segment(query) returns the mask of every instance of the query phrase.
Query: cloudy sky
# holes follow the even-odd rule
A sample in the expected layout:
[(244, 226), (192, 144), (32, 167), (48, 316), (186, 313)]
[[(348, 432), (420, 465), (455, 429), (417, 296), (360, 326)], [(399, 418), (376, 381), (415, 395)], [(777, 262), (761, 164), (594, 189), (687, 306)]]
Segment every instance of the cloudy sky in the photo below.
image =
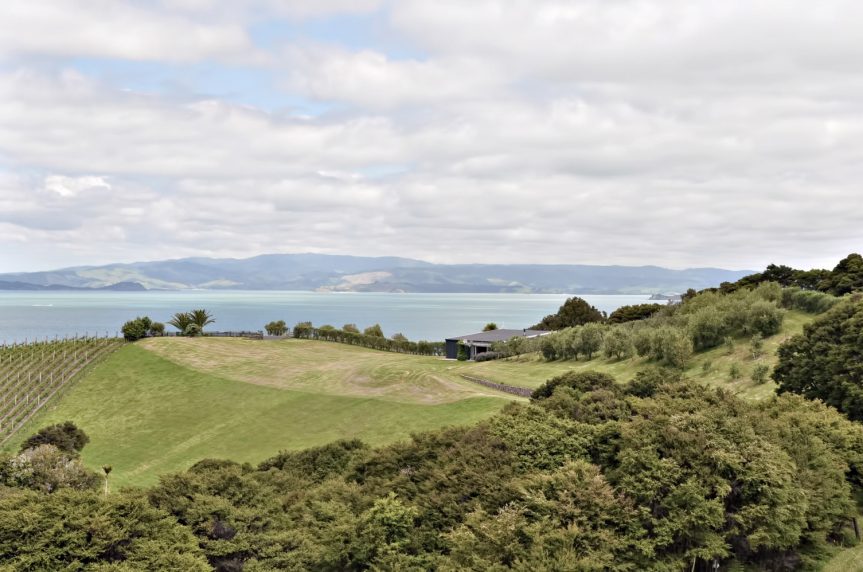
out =
[(863, 248), (863, 4), (850, 0), (392, 0), (3, 0), (0, 4), (0, 272), (198, 255), (242, 257), (275, 251), (409, 256), (439, 262), (539, 262), (759, 268), (772, 261), (806, 267), (833, 266), (840, 257)]

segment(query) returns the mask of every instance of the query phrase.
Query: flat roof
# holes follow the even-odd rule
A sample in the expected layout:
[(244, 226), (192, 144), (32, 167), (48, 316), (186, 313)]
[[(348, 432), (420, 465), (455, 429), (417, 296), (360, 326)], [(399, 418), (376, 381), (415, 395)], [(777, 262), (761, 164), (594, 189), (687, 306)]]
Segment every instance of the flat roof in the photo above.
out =
[(499, 329), (460, 336), (447, 338), (448, 341), (451, 340), (475, 342), (482, 342), (489, 343), (508, 340), (518, 336), (525, 337), (535, 337), (551, 333), (550, 331), (523, 329)]

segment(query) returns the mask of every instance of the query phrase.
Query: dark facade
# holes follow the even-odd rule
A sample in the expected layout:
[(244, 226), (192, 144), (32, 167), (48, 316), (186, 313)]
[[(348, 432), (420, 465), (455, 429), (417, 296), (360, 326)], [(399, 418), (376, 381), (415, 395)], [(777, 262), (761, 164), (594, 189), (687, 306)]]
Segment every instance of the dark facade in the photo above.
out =
[(539, 330), (531, 330), (500, 329), (484, 332), (450, 338), (446, 338), (446, 355), (447, 359), (457, 359), (458, 355), (459, 343), (466, 344), (469, 354), (469, 359), (472, 360), (479, 354), (489, 351), (493, 342), (507, 341), (518, 336), (529, 338), (545, 335), (551, 332)]

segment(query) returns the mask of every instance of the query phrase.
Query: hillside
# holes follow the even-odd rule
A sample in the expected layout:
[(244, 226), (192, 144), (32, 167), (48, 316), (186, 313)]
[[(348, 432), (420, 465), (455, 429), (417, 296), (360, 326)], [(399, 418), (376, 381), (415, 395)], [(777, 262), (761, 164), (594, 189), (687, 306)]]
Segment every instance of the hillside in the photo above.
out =
[(308, 254), (273, 254), (244, 259), (222, 259), (196, 258), (69, 268), (43, 272), (0, 274), (0, 289), (91, 288), (130, 288), (132, 283), (148, 289), (183, 289), (194, 288), (217, 289), (363, 291), (382, 292), (472, 292), (481, 293), (514, 292), (560, 293), (565, 292), (620, 294), (677, 292), (718, 286), (722, 282), (736, 280), (752, 272), (705, 268), (674, 270), (654, 266), (526, 265), (484, 265), (480, 264), (444, 265), (397, 257), (362, 257)]
[[(694, 354), (684, 371), (687, 376), (711, 386), (728, 388), (745, 399), (754, 400), (764, 399), (773, 395), (776, 385), (771, 379), (761, 385), (753, 383), (750, 377), (753, 368), (757, 363), (773, 367), (776, 362), (776, 350), (782, 342), (803, 330), (803, 326), (814, 319), (813, 315), (797, 311), (789, 311), (785, 316), (781, 332), (764, 340), (763, 355), (757, 359), (752, 359), (746, 340), (737, 340), (732, 353), (723, 346)], [(611, 374), (621, 381), (629, 380), (640, 370), (653, 364), (648, 358), (633, 357), (621, 360), (614, 358), (609, 359), (598, 357), (591, 360), (568, 360), (546, 361), (538, 354), (534, 353), (500, 360), (488, 361), (474, 365), (471, 374), (496, 382), (535, 388), (549, 378), (568, 370), (581, 371), (594, 370)], [(740, 377), (734, 381), (728, 376), (732, 364), (737, 364), (740, 369)]]
[(160, 474), (182, 470), (202, 458), (215, 457), (257, 462), (284, 449), (297, 449), (324, 444), (340, 438), (358, 438), (375, 445), (407, 438), (411, 433), (451, 425), (471, 424), (496, 412), (513, 398), (463, 381), (440, 360), (379, 352), (329, 343), (301, 341), (265, 342), (213, 339), (162, 339), (126, 346), (109, 357), (66, 393), (63, 399), (18, 433), (6, 448), (12, 451), (35, 428), (72, 418), (92, 438), (82, 457), (94, 469), (106, 463), (113, 465), (118, 485), (154, 483)]
[[(118, 484), (145, 484), (154, 482), (158, 474), (184, 469), (201, 458), (217, 457), (256, 462), (280, 450), (320, 445), (336, 439), (357, 437), (374, 445), (400, 440), (414, 432), (455, 424), (469, 424), (489, 416), (517, 398), (468, 382), (460, 376), (466, 374), (506, 384), (535, 388), (550, 378), (571, 371), (602, 370), (625, 382), (651, 363), (643, 358), (546, 361), (536, 354), (480, 363), (462, 362), (376, 351), (342, 344), (305, 340), (266, 342), (231, 339), (154, 338), (121, 349), (76, 384), (59, 403), (40, 416), (11, 440), (9, 450), (38, 427), (71, 419), (84, 428), (93, 440), (84, 453), (85, 463), (96, 468), (107, 462), (114, 465)], [(723, 347), (694, 355), (686, 374), (709, 385), (729, 387), (747, 399), (761, 399), (773, 394), (773, 382), (755, 386), (748, 377), (754, 362), (748, 355), (746, 343), (738, 343), (732, 355)], [(765, 354), (758, 362), (773, 364), (775, 349), (782, 340), (799, 331), (813, 316), (789, 311), (781, 333), (765, 340)], [(728, 379), (729, 364), (738, 362), (742, 375), (736, 382)]]

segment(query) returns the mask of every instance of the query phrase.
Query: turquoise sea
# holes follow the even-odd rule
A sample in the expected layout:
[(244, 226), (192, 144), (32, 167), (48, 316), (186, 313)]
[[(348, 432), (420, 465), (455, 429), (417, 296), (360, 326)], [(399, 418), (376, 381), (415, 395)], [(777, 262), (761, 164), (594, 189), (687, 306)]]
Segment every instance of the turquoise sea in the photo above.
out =
[[(144, 314), (156, 321), (167, 321), (173, 313), (203, 307), (214, 315), (216, 323), (209, 327), (214, 330), (261, 330), (268, 321), (283, 319), (291, 326), (300, 321), (310, 321), (317, 325), (329, 324), (339, 327), (346, 323), (355, 323), (361, 328), (379, 322), (387, 336), (400, 332), (412, 340), (438, 340), (479, 331), (487, 322), (493, 321), (503, 328), (525, 328), (537, 323), (547, 314), (554, 313), (570, 294), (453, 294), (331, 293), (291, 291), (234, 291), (189, 290), (185, 291), (113, 292), (0, 292), (0, 343), (79, 335), (115, 336), (123, 322)], [(580, 295), (600, 310), (610, 312), (623, 305), (646, 302), (648, 295)]]

